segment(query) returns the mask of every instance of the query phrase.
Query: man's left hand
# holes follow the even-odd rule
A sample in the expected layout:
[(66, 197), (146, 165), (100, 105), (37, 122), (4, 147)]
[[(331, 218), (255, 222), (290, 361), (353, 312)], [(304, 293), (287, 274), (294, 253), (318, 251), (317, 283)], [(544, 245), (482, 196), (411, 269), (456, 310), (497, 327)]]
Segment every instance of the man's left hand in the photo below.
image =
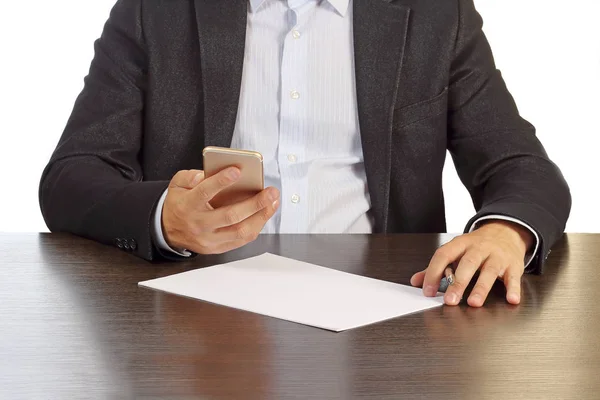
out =
[(490, 220), (485, 222), (473, 232), (457, 237), (437, 250), (426, 270), (416, 273), (411, 279), (411, 285), (423, 288), (425, 296), (431, 297), (436, 295), (446, 267), (453, 264), (458, 265), (455, 270), (455, 282), (446, 289), (444, 300), (446, 305), (457, 305), (461, 300), (465, 290), (477, 271), (480, 270), (479, 277), (467, 301), (470, 306), (481, 307), (484, 303), (493, 285), (497, 279), (503, 280), (506, 290), (506, 300), (512, 304), (519, 304), (521, 296), (521, 279), (524, 272), (524, 262), (527, 251), (532, 245), (534, 240), (533, 235), (526, 228), (511, 222), (499, 220)]

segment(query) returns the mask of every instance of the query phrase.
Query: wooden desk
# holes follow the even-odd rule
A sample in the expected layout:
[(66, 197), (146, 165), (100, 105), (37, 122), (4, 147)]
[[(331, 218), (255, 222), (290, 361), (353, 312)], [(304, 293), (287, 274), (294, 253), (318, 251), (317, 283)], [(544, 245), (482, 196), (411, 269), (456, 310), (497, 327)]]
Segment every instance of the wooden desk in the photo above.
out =
[(426, 266), (436, 246), (452, 237), (446, 235), (352, 236), (262, 236), (250, 246), (224, 256), (212, 256), (174, 264), (151, 264), (115, 249), (66, 235), (44, 234), (0, 234), (0, 399), (126, 398), (213, 399), (448, 399), (600, 399), (600, 307), (597, 296), (600, 283), (600, 235), (567, 235), (554, 247), (544, 275), (525, 277), (522, 306), (506, 305), (502, 286), (497, 285), (485, 308), (444, 307), (338, 334), (137, 287), (137, 282), (268, 251), (365, 276), (407, 284), (412, 273)]

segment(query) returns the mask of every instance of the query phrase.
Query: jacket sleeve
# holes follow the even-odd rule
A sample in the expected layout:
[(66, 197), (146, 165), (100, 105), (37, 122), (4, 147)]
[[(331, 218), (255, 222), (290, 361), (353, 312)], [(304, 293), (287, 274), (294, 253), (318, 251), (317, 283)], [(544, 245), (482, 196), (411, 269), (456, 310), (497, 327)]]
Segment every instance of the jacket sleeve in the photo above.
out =
[(144, 182), (140, 162), (143, 132), (143, 115), (147, 62), (141, 22), (141, 0), (119, 0), (113, 8), (101, 36), (95, 43), (95, 55), (82, 91), (78, 97), (64, 132), (41, 178), (39, 194), (42, 213), (50, 230), (68, 232), (107, 244), (111, 244), (147, 259), (153, 259), (159, 255), (153, 244), (151, 233), (151, 218), (157, 202), (168, 185), (166, 181)]
[(460, 178), (470, 193), (477, 213), (467, 224), (465, 232), (469, 231), (475, 221), (488, 215), (502, 215), (518, 219), (533, 228), (538, 234), (541, 241), (538, 252), (526, 272), (541, 273), (543, 264), (552, 246), (563, 233), (571, 209), (571, 196), (568, 186), (559, 169), (549, 158), (535, 133), (535, 128), (520, 116), (516, 105), (495, 65), (490, 47), (482, 29), (482, 19), (476, 10), (472, 0), (457, 0), (459, 5), (454, 58), (451, 65), (449, 91), (449, 107), (448, 146)]

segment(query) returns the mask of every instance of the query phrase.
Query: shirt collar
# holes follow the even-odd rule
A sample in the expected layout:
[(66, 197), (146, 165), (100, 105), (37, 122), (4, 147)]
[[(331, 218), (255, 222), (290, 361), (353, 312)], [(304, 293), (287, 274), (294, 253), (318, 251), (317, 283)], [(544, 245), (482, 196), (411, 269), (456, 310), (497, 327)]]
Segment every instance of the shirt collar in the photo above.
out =
[(327, 0), (335, 9), (341, 16), (345, 16), (349, 6), (349, 1), (351, 0)]
[[(330, 4), (341, 16), (345, 16), (349, 6), (349, 0), (327, 0)], [(260, 8), (267, 0), (249, 0), (251, 12), (257, 12)]]
[(258, 11), (258, 10), (261, 6), (266, 0), (249, 0), (250, 6), (250, 11), (254, 13)]

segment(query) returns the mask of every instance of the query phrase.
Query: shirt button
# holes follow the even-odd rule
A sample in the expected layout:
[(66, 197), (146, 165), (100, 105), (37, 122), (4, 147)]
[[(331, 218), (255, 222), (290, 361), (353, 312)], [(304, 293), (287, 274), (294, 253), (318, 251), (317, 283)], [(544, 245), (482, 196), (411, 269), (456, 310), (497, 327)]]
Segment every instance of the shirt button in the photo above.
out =
[(296, 194), (294, 194), (291, 198), (291, 202), (295, 204), (298, 204), (300, 201), (300, 196)]
[(301, 36), (300, 32), (297, 30), (292, 30), (292, 35), (294, 39), (299, 39)]
[(292, 99), (296, 100), (299, 99), (300, 95), (297, 91), (293, 90), (295, 91), (291, 91), (290, 95)]
[(289, 154), (287, 157), (288, 161), (291, 163), (295, 163), (297, 160), (297, 156), (293, 154)]

